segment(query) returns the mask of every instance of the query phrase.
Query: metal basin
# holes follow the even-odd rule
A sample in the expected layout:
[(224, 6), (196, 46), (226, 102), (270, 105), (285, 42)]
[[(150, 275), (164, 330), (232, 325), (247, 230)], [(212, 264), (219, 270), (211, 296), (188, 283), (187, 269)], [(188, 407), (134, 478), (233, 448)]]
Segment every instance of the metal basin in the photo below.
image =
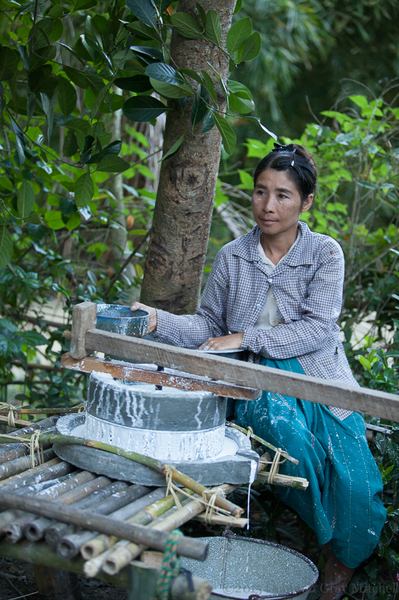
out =
[(299, 600), (305, 600), (318, 578), (318, 571), (314, 564), (306, 557), (295, 551), (277, 544), (261, 540), (230, 535), (223, 537), (200, 538), (209, 541), (209, 548), (207, 558), (205, 562), (182, 558), (182, 566), (192, 571), (193, 575), (207, 579), (213, 587), (211, 599), (218, 600), (222, 598), (248, 600), (257, 600), (261, 598), (267, 600), (284, 600), (292, 598)]
[(147, 332), (149, 316), (148, 312), (140, 309), (133, 311), (127, 306), (108, 304), (97, 304), (97, 321), (96, 328), (102, 330), (123, 335), (138, 337), (143, 337)]

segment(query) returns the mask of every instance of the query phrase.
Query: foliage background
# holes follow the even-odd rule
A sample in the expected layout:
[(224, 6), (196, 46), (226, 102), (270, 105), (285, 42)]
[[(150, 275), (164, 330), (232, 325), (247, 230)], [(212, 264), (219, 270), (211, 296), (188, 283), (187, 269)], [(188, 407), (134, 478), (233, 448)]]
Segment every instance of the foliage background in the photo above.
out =
[[(219, 44), (217, 22), (213, 14), (202, 16), (202, 28), (183, 18), (164, 13), (170, 2), (157, 2), (156, 21), (139, 11), (140, 2), (115, 0), (102, 4), (89, 0), (10, 3), (0, 0), (0, 249), (0, 399), (39, 408), (73, 405), (84, 395), (84, 378), (60, 369), (59, 357), (69, 347), (61, 333), (69, 326), (71, 306), (84, 300), (127, 303), (139, 295), (147, 237), (154, 207), (162, 137), (159, 121), (168, 109), (178, 110), (187, 95), (197, 98), (192, 123), (205, 135), (209, 126), (218, 127), (224, 144), (204, 281), (218, 247), (252, 227), (250, 210), (251, 172), (257, 162), (274, 144), (260, 122), (279, 134), (279, 142), (299, 141), (316, 154), (321, 179), (313, 210), (306, 218), (313, 228), (336, 238), (344, 249), (347, 267), (345, 299), (341, 320), (346, 347), (352, 367), (361, 384), (391, 392), (398, 392), (398, 258), (399, 254), (397, 181), (399, 160), (397, 82), (399, 68), (395, 27), (399, 3), (395, 0), (366, 2), (299, 0), (238, 2), (236, 20), (241, 25), (230, 38), (231, 76), (230, 91), (224, 89), (216, 74), (210, 83), (203, 73), (180, 73), (177, 67), (165, 72), (171, 28), (180, 26), (187, 36), (204, 36)], [(361, 585), (378, 582), (395, 583), (399, 570), (398, 425), (372, 419), (372, 424), (387, 427), (393, 434), (376, 433), (372, 449), (385, 480), (384, 499), (390, 515), (377, 551), (359, 574), (359, 586), (352, 598), (396, 598), (397, 593), (361, 592)], [(281, 508), (266, 494), (259, 535), (269, 535), (272, 524)], [(45, 308), (53, 301), (61, 302), (65, 315), (62, 325), (46, 316)], [(229, 99), (228, 114), (219, 114), (216, 92), (220, 88)], [(359, 343), (359, 323), (369, 325)], [(172, 4), (172, 13), (179, 14), (177, 2)], [(241, 59), (246, 47), (248, 61)], [(155, 89), (159, 99), (149, 96)], [(130, 256), (129, 266), (121, 269)]]

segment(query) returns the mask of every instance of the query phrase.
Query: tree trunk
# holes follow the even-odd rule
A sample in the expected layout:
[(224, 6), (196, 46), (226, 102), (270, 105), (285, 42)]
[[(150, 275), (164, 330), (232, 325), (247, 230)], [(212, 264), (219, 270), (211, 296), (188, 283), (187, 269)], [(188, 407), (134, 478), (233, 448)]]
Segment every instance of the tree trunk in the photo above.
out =
[[(107, 261), (115, 268), (115, 263), (122, 264), (126, 258), (125, 253), (127, 245), (126, 218), (124, 213), (125, 203), (124, 204), (123, 178), (122, 174), (117, 174), (107, 182), (109, 190), (115, 197), (115, 219), (123, 228), (109, 228), (110, 255)], [(118, 110), (113, 113), (112, 118), (112, 127), (114, 139), (121, 139), (122, 132), (121, 128), (122, 116), (122, 111)], [(129, 264), (125, 269), (124, 273), (131, 281), (136, 273), (133, 265)]]
[[(148, 252), (145, 267), (141, 296), (141, 300), (150, 305), (178, 314), (191, 313), (196, 310), (199, 299), (200, 287), (208, 240), (220, 157), (221, 137), (215, 126), (207, 134), (199, 135), (200, 123), (195, 137), (188, 132), (177, 153), (164, 161), (161, 168), (160, 179)], [(198, 71), (205, 69), (214, 79), (218, 97), (219, 109), (225, 110), (225, 100), (208, 62), (212, 64), (226, 83), (228, 76), (228, 56), (212, 43), (201, 39), (195, 40), (185, 38), (175, 32), (171, 44), (171, 62), (181, 68), (190, 68)], [(168, 112), (164, 137), (164, 155), (187, 129), (191, 130), (191, 112), (192, 98), (188, 99), (182, 119), (175, 111)], [(222, 29), (222, 45), (224, 48), (226, 36), (230, 27), (235, 4), (235, 0), (205, 0), (201, 3), (205, 11), (212, 9), (218, 13)], [(182, 0), (179, 4), (179, 11), (189, 13), (199, 20), (194, 0)]]

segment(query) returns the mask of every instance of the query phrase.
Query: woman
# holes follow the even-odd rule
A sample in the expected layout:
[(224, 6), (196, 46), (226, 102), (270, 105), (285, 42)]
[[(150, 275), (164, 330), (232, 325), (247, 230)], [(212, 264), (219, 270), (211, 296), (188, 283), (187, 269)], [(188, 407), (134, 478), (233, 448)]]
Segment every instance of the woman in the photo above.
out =
[[(149, 331), (160, 341), (183, 347), (219, 350), (243, 348), (249, 350), (253, 359), (268, 366), (356, 385), (343, 349), (337, 323), (341, 311), (344, 274), (344, 260), (341, 248), (332, 238), (311, 231), (307, 225), (299, 220), (301, 213), (310, 209), (316, 188), (317, 170), (313, 158), (303, 147), (296, 144), (281, 146), (276, 144), (274, 150), (261, 161), (255, 170), (252, 207), (256, 225), (252, 231), (222, 248), (216, 258), (196, 315), (178, 316), (134, 302), (132, 309), (144, 308), (150, 311)], [(306, 477), (311, 483), (306, 491), (280, 488), (279, 494), (285, 503), (294, 509), (316, 532), (320, 544), (327, 545), (330, 555), (326, 564), (322, 600), (334, 600), (340, 598), (355, 568), (373, 553), (385, 521), (386, 511), (377, 495), (382, 489), (381, 477), (366, 443), (364, 422), (361, 415), (337, 408), (320, 405), (265, 391), (257, 402), (236, 402), (238, 424), (253, 427), (254, 432), (299, 459), (299, 467), (288, 461), (279, 469), (284, 474)]]

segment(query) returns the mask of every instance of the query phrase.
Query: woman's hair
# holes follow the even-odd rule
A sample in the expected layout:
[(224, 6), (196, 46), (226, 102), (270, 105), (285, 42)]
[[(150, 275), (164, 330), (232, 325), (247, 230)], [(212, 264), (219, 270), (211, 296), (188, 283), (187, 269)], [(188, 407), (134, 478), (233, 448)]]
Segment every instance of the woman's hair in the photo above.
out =
[(264, 171), (269, 168), (279, 171), (286, 171), (288, 175), (296, 186), (300, 194), (302, 201), (305, 201), (310, 194), (315, 194), (317, 179), (317, 168), (312, 154), (300, 145), (294, 143), (286, 145), (282, 145), (275, 143), (274, 149), (259, 162), (253, 174), (255, 185), (260, 174)]

